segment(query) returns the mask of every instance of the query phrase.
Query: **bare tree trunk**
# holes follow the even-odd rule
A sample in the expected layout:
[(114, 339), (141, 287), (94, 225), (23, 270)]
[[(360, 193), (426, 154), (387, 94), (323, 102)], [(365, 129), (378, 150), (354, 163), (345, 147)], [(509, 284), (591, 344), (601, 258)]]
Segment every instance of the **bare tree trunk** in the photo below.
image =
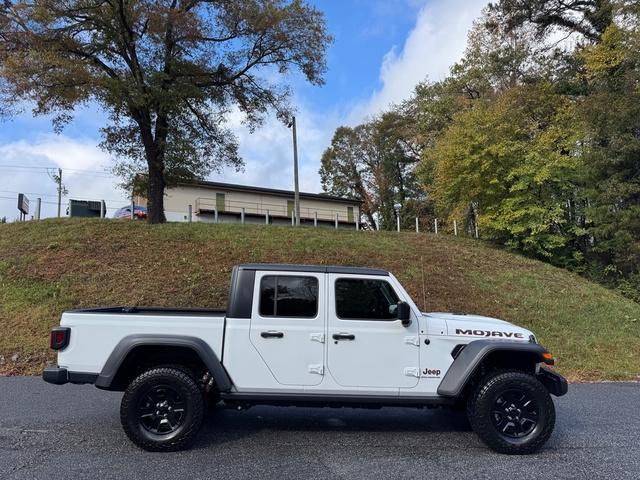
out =
[(147, 189), (147, 220), (149, 224), (155, 224), (167, 222), (164, 211), (164, 191), (165, 187), (164, 172), (164, 165), (156, 159), (152, 161), (148, 160), (148, 167), (149, 173)]
[(166, 185), (164, 177), (164, 150), (158, 147), (157, 141), (153, 137), (150, 126), (150, 122), (143, 120), (138, 122), (143, 143), (147, 162), (148, 170), (147, 197), (147, 220), (149, 224), (165, 223), (166, 219), (164, 211), (164, 190)]

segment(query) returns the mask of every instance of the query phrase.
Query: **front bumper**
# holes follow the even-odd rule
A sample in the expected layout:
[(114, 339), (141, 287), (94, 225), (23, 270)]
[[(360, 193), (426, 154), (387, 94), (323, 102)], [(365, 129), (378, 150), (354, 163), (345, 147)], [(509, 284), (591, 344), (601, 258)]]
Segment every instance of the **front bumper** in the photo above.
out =
[(56, 366), (54, 367), (48, 367), (43, 370), (43, 380), (49, 383), (60, 385), (68, 383), (81, 384), (94, 384), (99, 374), (94, 373), (70, 372), (65, 368)]
[(539, 381), (545, 386), (550, 393), (556, 396), (562, 396), (566, 394), (568, 390), (568, 384), (565, 378), (553, 371), (549, 370), (545, 368), (541, 368), (536, 376)]

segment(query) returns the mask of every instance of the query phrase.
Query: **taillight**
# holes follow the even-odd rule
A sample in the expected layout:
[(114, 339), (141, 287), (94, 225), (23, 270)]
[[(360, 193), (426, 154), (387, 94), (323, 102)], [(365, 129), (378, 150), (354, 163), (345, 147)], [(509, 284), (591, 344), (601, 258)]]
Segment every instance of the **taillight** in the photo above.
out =
[(61, 350), (67, 347), (69, 343), (71, 329), (66, 327), (56, 327), (52, 329), (50, 339), (50, 348), (54, 350)]

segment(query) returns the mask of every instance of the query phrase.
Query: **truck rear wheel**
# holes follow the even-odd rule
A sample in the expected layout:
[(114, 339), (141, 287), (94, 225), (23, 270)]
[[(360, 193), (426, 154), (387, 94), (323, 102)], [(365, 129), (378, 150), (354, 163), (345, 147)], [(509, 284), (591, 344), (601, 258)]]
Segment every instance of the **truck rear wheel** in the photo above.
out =
[(136, 378), (127, 388), (122, 399), (120, 413), (122, 426), (129, 439), (139, 447), (149, 451), (173, 451), (186, 448), (193, 442), (203, 422), (204, 412), (204, 398), (194, 379), (186, 372), (178, 368), (160, 367), (146, 371)]
[(555, 421), (555, 410), (553, 402), (546, 388), (533, 376), (519, 371), (499, 371), (485, 378), (470, 397), (468, 404), (468, 417), (473, 429), (485, 444), (495, 451), (507, 454), (528, 454), (539, 450), (546, 442), (554, 429)]

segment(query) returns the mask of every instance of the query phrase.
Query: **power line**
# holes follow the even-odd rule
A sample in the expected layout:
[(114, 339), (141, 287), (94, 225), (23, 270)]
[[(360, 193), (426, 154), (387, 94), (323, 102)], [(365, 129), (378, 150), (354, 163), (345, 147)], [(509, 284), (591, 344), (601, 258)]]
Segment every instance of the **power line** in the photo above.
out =
[[(78, 195), (80, 200), (98, 201), (113, 202), (128, 202), (129, 200), (128, 198), (124, 197), (118, 199), (112, 198), (105, 198), (87, 197), (82, 195)], [(39, 197), (44, 197), (57, 198), (57, 195), (53, 195), (33, 192), (22, 192), (14, 191), (0, 190), (0, 193), (5, 193), (16, 194), (23, 193), (27, 195), (31, 195)], [(76, 195), (69, 194), (63, 195), (70, 199)], [(4, 198), (9, 198), (8, 196)]]
[(27, 195), (32, 195), (42, 197), (48, 197), (57, 198), (57, 195), (53, 195), (40, 193), (32, 192), (20, 192), (14, 191), (0, 190), (0, 193), (5, 193), (16, 194), (23, 193)]
[[(17, 198), (15, 197), (0, 196), (0, 199), (3, 200), (8, 200), (17, 201)], [(56, 205), (57, 205), (57, 202), (41, 201), (41, 203), (45, 204)]]
[(10, 165), (0, 165), (0, 168), (21, 169), (47, 169), (58, 168), (56, 167), (50, 167), (30, 166)]
[[(81, 169), (65, 168), (61, 168), (65, 171), (72, 172), (73, 175), (82, 175), (98, 177), (103, 178), (120, 178), (116, 175), (114, 175), (104, 171), (87, 170)], [(1, 168), (12, 170), (39, 170), (38, 174), (39, 173), (47, 173), (52, 170), (56, 170), (62, 167), (32, 166), (6, 165), (0, 165), (0, 169)]]

